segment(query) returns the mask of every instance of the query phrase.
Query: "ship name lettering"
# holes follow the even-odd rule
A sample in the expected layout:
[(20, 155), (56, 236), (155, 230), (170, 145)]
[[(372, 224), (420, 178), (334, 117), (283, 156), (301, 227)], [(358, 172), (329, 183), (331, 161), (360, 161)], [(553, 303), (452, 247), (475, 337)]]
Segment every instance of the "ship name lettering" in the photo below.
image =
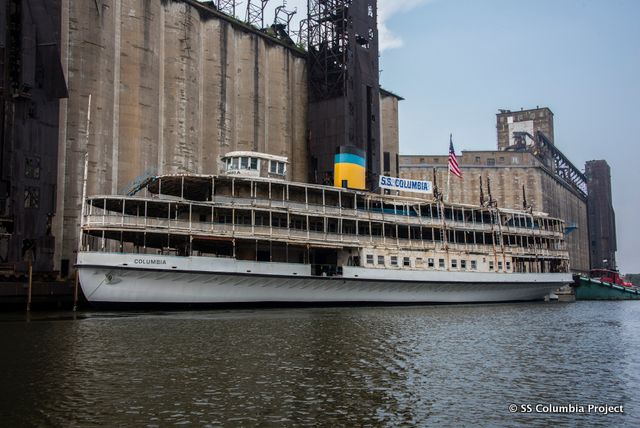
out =
[(166, 260), (158, 259), (134, 259), (134, 264), (160, 264), (166, 264)]

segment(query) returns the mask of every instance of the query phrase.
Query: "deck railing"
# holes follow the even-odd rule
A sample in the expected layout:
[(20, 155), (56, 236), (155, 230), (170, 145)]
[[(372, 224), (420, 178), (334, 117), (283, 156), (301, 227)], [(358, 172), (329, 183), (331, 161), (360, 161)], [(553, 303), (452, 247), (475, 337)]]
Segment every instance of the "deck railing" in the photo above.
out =
[[(119, 214), (112, 211), (103, 210), (94, 208), (90, 215), (86, 215), (83, 227), (87, 229), (121, 230), (136, 231), (152, 233), (164, 233), (198, 235), (212, 235), (233, 238), (278, 240), (293, 243), (305, 243), (322, 245), (349, 246), (382, 246), (393, 248), (442, 251), (448, 248), (457, 251), (466, 251), (472, 253), (499, 254), (503, 251), (499, 245), (464, 243), (429, 241), (389, 236), (348, 234), (344, 233), (315, 231), (290, 228), (226, 223), (194, 222), (187, 219), (169, 219)], [(566, 251), (540, 248), (525, 248), (518, 246), (504, 246), (505, 254), (519, 255), (527, 257), (556, 257), (561, 258), (566, 256)]]
[[(212, 204), (205, 202), (200, 203), (178, 202), (182, 205), (204, 207), (208, 209), (242, 209), (258, 211), (270, 211), (305, 217), (321, 217), (332, 216), (343, 220), (393, 223), (403, 226), (441, 228), (444, 222), (448, 230), (485, 232), (500, 231), (504, 234), (509, 234), (527, 237), (538, 237), (556, 239), (564, 239), (563, 231), (550, 230), (514, 225), (503, 225), (447, 219), (443, 220), (438, 217), (393, 214), (349, 208), (342, 208), (331, 206), (325, 206), (311, 203), (307, 204), (295, 202), (254, 198), (236, 198), (216, 196)], [(156, 204), (160, 202), (175, 204), (177, 200), (149, 199), (114, 196), (109, 196), (110, 200), (118, 200), (126, 204), (127, 200), (137, 204), (149, 202)], [(119, 216), (124, 214), (91, 206), (86, 212), (92, 215), (100, 215), (101, 211), (104, 217)], [(143, 212), (139, 217), (144, 217)]]

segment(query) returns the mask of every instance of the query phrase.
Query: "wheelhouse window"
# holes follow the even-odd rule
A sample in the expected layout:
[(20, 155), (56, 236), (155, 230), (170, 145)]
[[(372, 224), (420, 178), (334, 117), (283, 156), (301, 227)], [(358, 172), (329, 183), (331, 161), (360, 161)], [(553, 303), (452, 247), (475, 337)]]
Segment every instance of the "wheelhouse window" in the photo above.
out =
[(250, 169), (253, 170), (258, 170), (258, 159), (256, 158), (250, 158)]
[(284, 175), (286, 171), (285, 164), (284, 162), (274, 161), (276, 160), (271, 160), (269, 166), (269, 173), (273, 174)]
[(240, 165), (241, 169), (248, 169), (249, 165), (249, 158), (245, 157), (241, 157), (240, 160)]

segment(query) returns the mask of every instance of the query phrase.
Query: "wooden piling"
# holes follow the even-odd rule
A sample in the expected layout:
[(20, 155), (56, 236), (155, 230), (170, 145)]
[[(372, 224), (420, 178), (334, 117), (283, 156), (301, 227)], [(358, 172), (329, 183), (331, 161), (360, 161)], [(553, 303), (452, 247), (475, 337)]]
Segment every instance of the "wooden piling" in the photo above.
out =
[(73, 307), (73, 308), (74, 313), (77, 309), (78, 296), (79, 276), (77, 268), (75, 271), (75, 281), (74, 288)]

